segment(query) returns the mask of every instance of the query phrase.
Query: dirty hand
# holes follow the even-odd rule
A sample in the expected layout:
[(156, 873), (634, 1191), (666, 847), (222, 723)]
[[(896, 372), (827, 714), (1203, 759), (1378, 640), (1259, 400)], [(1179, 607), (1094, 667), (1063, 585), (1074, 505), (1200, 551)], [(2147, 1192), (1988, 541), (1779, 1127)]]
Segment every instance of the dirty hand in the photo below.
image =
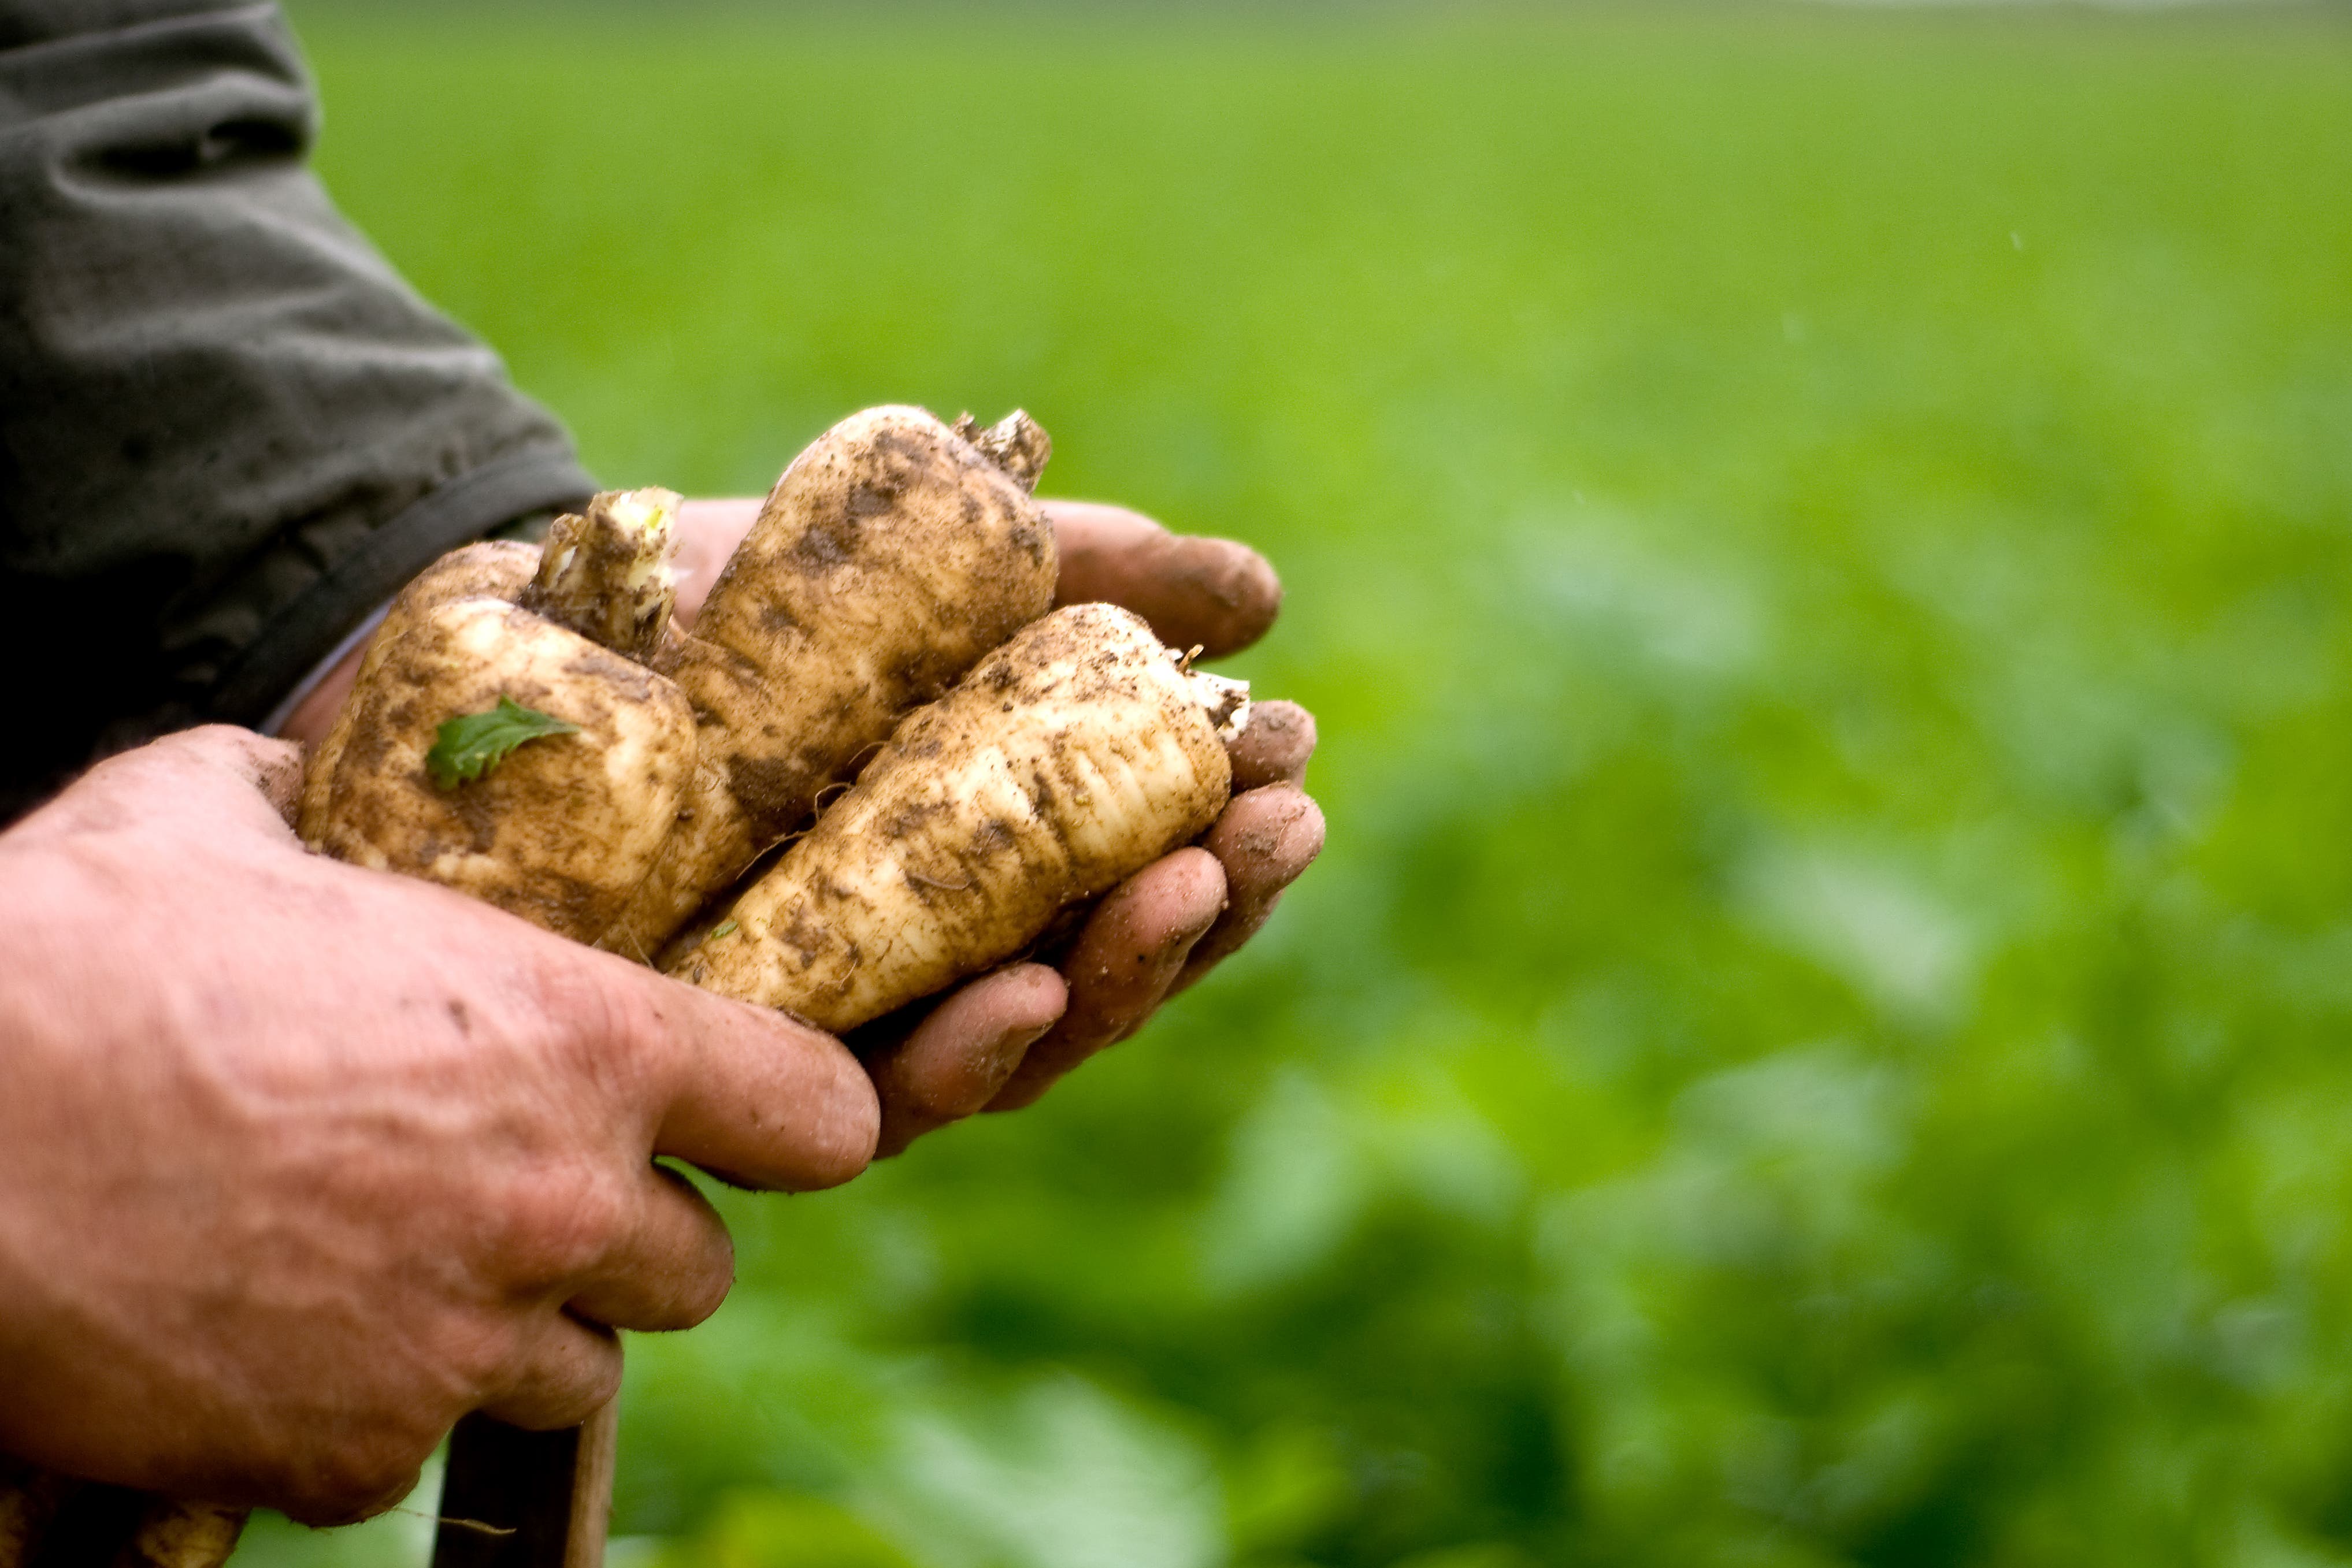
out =
[(554, 936), (450, 891), (306, 854), (284, 821), (300, 770), (296, 747), (217, 727), (177, 736), (106, 762), (0, 840), (0, 1450), (70, 1474), (229, 1503), (266, 1503), (317, 1523), (354, 1518), (395, 1501), (457, 1416), (477, 1408), (531, 1427), (573, 1424), (611, 1396), (620, 1374), (614, 1328), (682, 1328), (713, 1311), (732, 1280), (730, 1242), (709, 1206), (653, 1157), (673, 1155), (748, 1185), (797, 1190), (838, 1184), (865, 1166), (878, 1134), (875, 1089), (835, 1039)]
[[(1323, 818), (1300, 786), (1317, 737), (1312, 716), (1290, 702), (1264, 702), (1234, 747), (1234, 801), (1199, 846), (1180, 850), (1133, 876), (1099, 903), (1056, 967), (1021, 962), (967, 983), (919, 1017), (879, 1020), (856, 1035), (881, 1098), (881, 1154), (901, 1151), (917, 1136), (978, 1111), (1026, 1106), (1087, 1056), (1137, 1031), (1166, 998), (1195, 982), (1255, 933), (1323, 844)], [(1055, 603), (1108, 601), (1142, 614), (1165, 643), (1217, 657), (1253, 644), (1275, 620), (1282, 591), (1272, 568), (1258, 553), (1233, 541), (1173, 534), (1138, 513), (1108, 505), (1048, 500), (1040, 502), (1055, 529), (1061, 568)], [(679, 515), (677, 618), (687, 623), (759, 511), (758, 499), (688, 501)]]

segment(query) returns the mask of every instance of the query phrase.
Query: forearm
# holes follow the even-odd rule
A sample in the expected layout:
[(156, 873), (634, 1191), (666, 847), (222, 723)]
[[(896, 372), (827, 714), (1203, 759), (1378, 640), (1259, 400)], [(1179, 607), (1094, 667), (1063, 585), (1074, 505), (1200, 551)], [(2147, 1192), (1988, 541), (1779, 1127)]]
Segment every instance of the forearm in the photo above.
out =
[(0, 2), (0, 353), (1, 574), (21, 659), (43, 664), (43, 678), (20, 695), (16, 745), (0, 767), (0, 821), (99, 750), (205, 716), (256, 723), (348, 630), (440, 552), (519, 516), (574, 503), (592, 489), (559, 426), (509, 386), (494, 355), (422, 302), (334, 210), (305, 164), (316, 111), (294, 42), (274, 7), (147, 0)]

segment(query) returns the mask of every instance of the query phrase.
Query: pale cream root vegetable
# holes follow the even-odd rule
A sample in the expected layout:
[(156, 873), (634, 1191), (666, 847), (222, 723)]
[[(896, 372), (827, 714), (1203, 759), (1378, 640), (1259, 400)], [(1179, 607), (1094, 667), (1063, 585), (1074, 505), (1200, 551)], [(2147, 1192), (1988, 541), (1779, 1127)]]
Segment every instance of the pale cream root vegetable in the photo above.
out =
[(50, 1523), (76, 1484), (68, 1479), (0, 1456), (0, 1568), (25, 1568), (31, 1563)]
[(1013, 957), (1034, 943), (1064, 910), (1096, 897), (1207, 829), (1226, 804), (1231, 779), (1224, 739), (1246, 721), (1245, 687), (1186, 669), (1136, 615), (1105, 603), (1066, 607), (1029, 626), (982, 662), (945, 698), (908, 717), (856, 783), (704, 938), (671, 966), (671, 973), (721, 994), (793, 1011), (830, 1030), (844, 1030)]
[[(591, 940), (614, 919), (654, 862), (694, 770), (696, 726), (677, 686), (628, 653), (649, 653), (665, 641), (672, 591), (667, 564), (677, 497), (664, 490), (601, 495), (583, 514), (558, 519), (543, 552), (460, 551), (426, 574), (396, 603), (365, 657), (352, 693), (307, 776), (302, 826), (307, 842), (341, 860), (435, 880), (578, 940)], [(503, 700), (572, 727), (511, 747), (477, 776), (459, 779), (429, 765), (450, 721), (497, 711)]]
[(216, 1568), (230, 1559), (247, 1521), (247, 1510), (153, 1497), (149, 1500), (139, 1525), (125, 1547), (118, 1553), (110, 1568)]
[(908, 711), (937, 697), (980, 658), (1050, 607), (1056, 573), (1052, 532), (1030, 493), (1050, 448), (1044, 431), (1018, 412), (987, 431), (965, 419), (953, 428), (918, 407), (884, 406), (857, 413), (825, 433), (789, 465), (702, 606), (690, 636), (677, 639), (657, 661), (692, 702), (698, 726), (700, 765), (671, 837), (624, 915), (599, 945), (647, 961), (710, 897), (729, 888), (763, 851), (804, 823), (826, 786), (845, 779)]
[(47, 1534), (62, 1511), (74, 1511), (80, 1515), (68, 1529), (78, 1545), (110, 1568), (218, 1568), (230, 1558), (247, 1521), (247, 1511), (133, 1492), (73, 1479), (0, 1458), (0, 1568), (29, 1568), (37, 1562), (72, 1562), (72, 1555), (54, 1549)]
[[(658, 851), (693, 766), (693, 716), (674, 685), (648, 669), (515, 605), (493, 599), (464, 599), (427, 610), (388, 653), (382, 681), (354, 692), (355, 732), (340, 757), (320, 849), (340, 860), (435, 880), (581, 941), (590, 940), (616, 916)], [(494, 710), (503, 698), (579, 727), (519, 747), (482, 777), (445, 789), (426, 767), (441, 726), (452, 717)]]
[[(541, 551), (526, 543), (486, 540), (447, 553), (415, 579), (395, 598), (364, 651), (352, 689), (354, 695), (381, 682), (384, 663), (404, 632), (433, 608), (460, 599), (480, 597), (513, 601), (530, 583), (541, 561)], [(330, 789), (338, 759), (350, 739), (358, 705), (347, 697), (306, 766), (298, 826), (304, 841), (316, 850), (325, 831)]]

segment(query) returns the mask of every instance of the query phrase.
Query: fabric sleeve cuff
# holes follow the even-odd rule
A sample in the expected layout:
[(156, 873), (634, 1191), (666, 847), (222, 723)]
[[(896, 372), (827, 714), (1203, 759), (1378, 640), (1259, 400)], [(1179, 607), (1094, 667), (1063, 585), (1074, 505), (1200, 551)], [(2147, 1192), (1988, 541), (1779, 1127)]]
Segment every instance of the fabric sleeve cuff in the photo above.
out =
[(255, 727), (277, 714), (282, 701), (329, 655), (356, 633), (407, 581), (441, 555), (530, 513), (575, 509), (595, 492), (595, 483), (567, 452), (521, 452), (482, 465), (433, 490), (373, 531), (364, 544), (341, 559), (275, 616), (224, 675), (214, 695), (211, 717)]

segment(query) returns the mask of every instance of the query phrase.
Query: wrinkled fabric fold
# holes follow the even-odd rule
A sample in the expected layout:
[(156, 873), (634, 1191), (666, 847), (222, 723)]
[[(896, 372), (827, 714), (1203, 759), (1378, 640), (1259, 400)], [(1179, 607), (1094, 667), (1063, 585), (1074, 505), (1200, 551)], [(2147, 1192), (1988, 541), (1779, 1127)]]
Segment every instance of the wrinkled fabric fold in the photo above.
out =
[(16, 668), (35, 670), (0, 755), (0, 818), (20, 811), (94, 756), (206, 718), (255, 723), (344, 634), (441, 551), (525, 516), (575, 505), (593, 489), (561, 425), (511, 386), (497, 356), (417, 296), (334, 207), (306, 163), (318, 122), (315, 98), (293, 37), (274, 5), (0, 0), (0, 583)]

